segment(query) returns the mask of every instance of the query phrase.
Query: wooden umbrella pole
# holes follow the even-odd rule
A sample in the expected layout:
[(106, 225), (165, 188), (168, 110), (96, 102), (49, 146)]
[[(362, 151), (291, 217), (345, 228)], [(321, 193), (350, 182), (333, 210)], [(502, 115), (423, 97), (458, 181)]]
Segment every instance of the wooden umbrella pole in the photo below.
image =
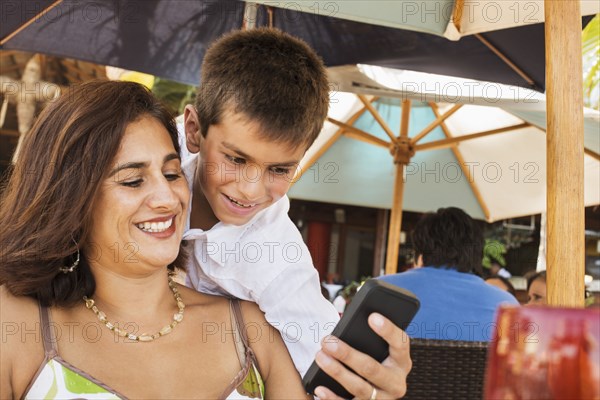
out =
[(402, 218), (404, 183), (404, 164), (398, 162), (396, 165), (394, 188), (393, 201), (388, 232), (388, 239), (386, 257), (385, 275), (397, 273), (397, 269), (400, 241)]
[(402, 220), (404, 184), (404, 169), (414, 154), (414, 151), (408, 135), (409, 121), (411, 105), (411, 100), (404, 100), (402, 103), (402, 114), (399, 139), (393, 144), (392, 150), (396, 167), (395, 176), (393, 200), (388, 233), (388, 239), (386, 257), (385, 275), (397, 273)]
[(584, 237), (584, 176), (583, 109), (581, 15), (579, 0), (545, 0), (545, 14), (546, 70), (547, 98), (547, 297), (549, 305), (582, 307), (584, 303), (584, 274), (585, 270)]

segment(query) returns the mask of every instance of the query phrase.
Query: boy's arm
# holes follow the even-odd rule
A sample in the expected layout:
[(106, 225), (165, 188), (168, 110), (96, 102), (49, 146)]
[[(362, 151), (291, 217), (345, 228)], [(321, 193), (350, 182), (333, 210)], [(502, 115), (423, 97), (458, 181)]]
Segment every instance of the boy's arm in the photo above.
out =
[(303, 376), (314, 360), (316, 354), (319, 350), (322, 339), (332, 331), (339, 319), (339, 315), (331, 303), (322, 296), (318, 274), (311, 263), (301, 263), (297, 265), (288, 265), (269, 285), (263, 292), (257, 302), (264, 313), (267, 321), (279, 331), (299, 373)]
[[(307, 328), (310, 338), (303, 334), (303, 342), (294, 344), (291, 340), (293, 324), (278, 326), (298, 371), (303, 375), (311, 364), (321, 345), (315, 346), (315, 337), (322, 338), (331, 332), (339, 319), (334, 307), (321, 295), (317, 272), (312, 263), (309, 252), (300, 235), (287, 215), (279, 215), (275, 220), (279, 229), (269, 230), (273, 232), (294, 233), (293, 241), (300, 246), (302, 254), (308, 257), (302, 257), (301, 265), (287, 265), (282, 274), (272, 281), (264, 292), (274, 294), (270, 296), (262, 296), (257, 301), (269, 322), (278, 321), (293, 322), (293, 315), (300, 316)], [(341, 342), (337, 351), (325, 350), (334, 360), (333, 366), (338, 365), (331, 375), (351, 392), (361, 398), (364, 391), (367, 399), (371, 397), (373, 385), (368, 382), (373, 382), (379, 393), (377, 398), (398, 398), (404, 396), (406, 389), (406, 379), (412, 365), (409, 353), (409, 340), (407, 335), (390, 321), (384, 318), (381, 327), (372, 325), (370, 316), (370, 326), (390, 344), (390, 355), (381, 363)], [(322, 392), (322, 398), (336, 398), (331, 391)], [(296, 276), (287, 270), (293, 267), (298, 269), (294, 272), (302, 271)], [(287, 264), (286, 260), (276, 260), (277, 265)], [(344, 367), (343, 363), (354, 369), (355, 373)], [(287, 207), (280, 211), (287, 214)], [(318, 323), (319, 315), (324, 322)]]
[[(409, 353), (409, 340), (407, 335), (390, 321), (381, 316), (371, 316), (368, 321), (372, 329), (386, 340), (390, 347), (390, 355), (381, 363), (338, 340), (323, 340), (324, 336), (330, 333), (337, 322), (337, 313), (330, 303), (317, 291), (318, 287), (308, 275), (306, 281), (297, 278), (303, 275), (295, 270), (296, 274), (282, 273), (268, 288), (273, 300), (280, 299), (278, 303), (261, 301), (261, 309), (264, 305), (266, 319), (280, 331), (297, 369), (302, 377), (315, 358), (321, 368), (359, 398), (370, 398), (375, 386), (377, 390), (377, 398), (401, 398), (406, 392), (406, 379), (412, 365)], [(325, 388), (315, 394), (322, 399), (338, 399), (332, 392)], [(290, 291), (290, 282), (295, 282), (296, 289)], [(310, 271), (309, 267), (300, 270)]]

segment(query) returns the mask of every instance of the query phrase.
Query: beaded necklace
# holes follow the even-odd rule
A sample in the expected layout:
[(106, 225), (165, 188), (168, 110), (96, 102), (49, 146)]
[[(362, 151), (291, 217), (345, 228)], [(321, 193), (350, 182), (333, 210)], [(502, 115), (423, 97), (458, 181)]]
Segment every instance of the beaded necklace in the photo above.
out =
[(149, 342), (166, 335), (172, 331), (178, 324), (182, 322), (185, 305), (182, 300), (171, 274), (168, 274), (168, 284), (176, 301), (179, 311), (173, 315), (173, 319), (171, 323), (165, 326), (157, 332), (151, 335), (146, 333), (140, 335), (136, 335), (118, 327), (109, 321), (105, 313), (99, 310), (95, 304), (95, 301), (91, 298), (84, 296), (83, 299), (87, 308), (90, 309), (105, 326), (116, 334), (121, 337), (126, 337), (132, 341), (141, 342)]

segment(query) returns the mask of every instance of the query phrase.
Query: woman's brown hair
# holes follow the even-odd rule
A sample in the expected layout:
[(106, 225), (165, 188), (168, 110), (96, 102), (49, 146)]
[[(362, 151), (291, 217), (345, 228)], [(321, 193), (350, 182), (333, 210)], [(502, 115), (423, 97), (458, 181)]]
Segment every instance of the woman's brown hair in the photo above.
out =
[[(84, 295), (91, 296), (95, 289), (95, 282), (83, 250), (88, 236), (92, 206), (119, 147), (127, 125), (143, 116), (154, 117), (167, 129), (175, 148), (179, 152), (177, 129), (171, 114), (146, 88), (136, 83), (127, 82), (93, 81), (71, 88), (43, 111), (23, 142), (16, 164), (12, 167), (7, 185), (4, 189), (0, 203), (0, 284), (5, 285), (13, 295), (24, 295), (36, 298), (44, 305), (68, 306), (80, 301)], [(59, 269), (72, 265), (80, 248), (81, 260), (74, 272), (64, 273)]]

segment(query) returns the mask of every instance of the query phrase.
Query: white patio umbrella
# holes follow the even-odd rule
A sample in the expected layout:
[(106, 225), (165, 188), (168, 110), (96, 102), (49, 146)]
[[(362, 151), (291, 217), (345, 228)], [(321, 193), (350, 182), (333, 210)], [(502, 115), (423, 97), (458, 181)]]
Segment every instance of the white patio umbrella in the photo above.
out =
[[(333, 93), (329, 120), (314, 145), (310, 148), (302, 162), (303, 177), (289, 190), (292, 198), (384, 208), (424, 212), (447, 206), (461, 207), (474, 217), (491, 221), (544, 212), (546, 208), (546, 172), (545, 95), (521, 88), (368, 66), (330, 68), (330, 78), (341, 91)], [(593, 110), (585, 110), (586, 135), (585, 176), (585, 205), (600, 204), (600, 114)], [(392, 131), (393, 138), (398, 139), (401, 120), (408, 121), (406, 135), (415, 154), (406, 164), (404, 180), (395, 183), (396, 166), (389, 150), (395, 146), (383, 126)], [(397, 204), (397, 185), (403, 185), (403, 200)], [(367, 108), (371, 95), (380, 96), (373, 104), (373, 114)], [(401, 230), (397, 227), (390, 227), (390, 235)], [(345, 91), (350, 90), (359, 94), (363, 99)], [(396, 267), (388, 265), (388, 274)], [(400, 118), (403, 112), (409, 118)]]
[[(462, 37), (472, 35), (496, 55), (533, 88), (535, 81), (522, 65), (513, 62), (512, 57), (504, 50), (482, 36), (486, 32), (501, 30), (505, 28), (544, 22), (548, 118), (547, 131), (548, 167), (548, 277), (548, 302), (553, 305), (583, 306), (584, 252), (584, 231), (583, 186), (584, 176), (582, 98), (582, 71), (580, 33), (582, 16), (600, 13), (600, 3), (596, 0), (527, 0), (507, 1), (485, 0), (456, 0), (452, 1), (436, 0), (417, 2), (400, 0), (394, 1), (356, 1), (320, 2), (301, 0), (292, 4), (306, 12), (331, 15), (335, 12), (337, 17), (440, 35), (439, 20), (447, 22), (443, 35), (450, 40), (458, 40)], [(394, 221), (400, 221), (401, 216), (393, 213), (391, 231), (396, 228)], [(406, 135), (407, 124), (402, 124), (401, 137)], [(397, 237), (390, 237), (388, 241), (399, 242)], [(401, 200), (401, 190), (395, 196)], [(395, 255), (388, 252), (388, 260)], [(284, 1), (282, 7), (290, 7)], [(512, 37), (509, 43), (516, 41)]]
[[(423, 32), (445, 37), (450, 40), (458, 40), (462, 37), (487, 32), (544, 22), (544, 0), (535, 0), (498, 1), (494, 0), (430, 0), (417, 2), (413, 0), (365, 0), (361, 1), (351, 0), (332, 1), (298, 0), (291, 2), (278, 2), (270, 0), (253, 0), (246, 3), (257, 3), (293, 11), (298, 11), (394, 28)], [(600, 3), (596, 0), (580, 0), (581, 16), (593, 15), (600, 12)]]
[(255, 0), (246, 3), (257, 3), (292, 11), (299, 11), (323, 16), (327, 16), (394, 28), (403, 29), (443, 36), (451, 19), (455, 5), (455, 0), (429, 0), (425, 2), (416, 2), (412, 0), (368, 0), (358, 1), (354, 0), (326, 1), (303, 0), (291, 2), (279, 2), (267, 0)]
[[(486, 0), (455, 0), (453, 17), (443, 35), (452, 40), (458, 40), (462, 37), (481, 33), (543, 22), (545, 21), (544, 0), (528, 0), (508, 1)], [(580, 10), (582, 16), (593, 15), (600, 12), (600, 2), (593, 0), (580, 0)]]

